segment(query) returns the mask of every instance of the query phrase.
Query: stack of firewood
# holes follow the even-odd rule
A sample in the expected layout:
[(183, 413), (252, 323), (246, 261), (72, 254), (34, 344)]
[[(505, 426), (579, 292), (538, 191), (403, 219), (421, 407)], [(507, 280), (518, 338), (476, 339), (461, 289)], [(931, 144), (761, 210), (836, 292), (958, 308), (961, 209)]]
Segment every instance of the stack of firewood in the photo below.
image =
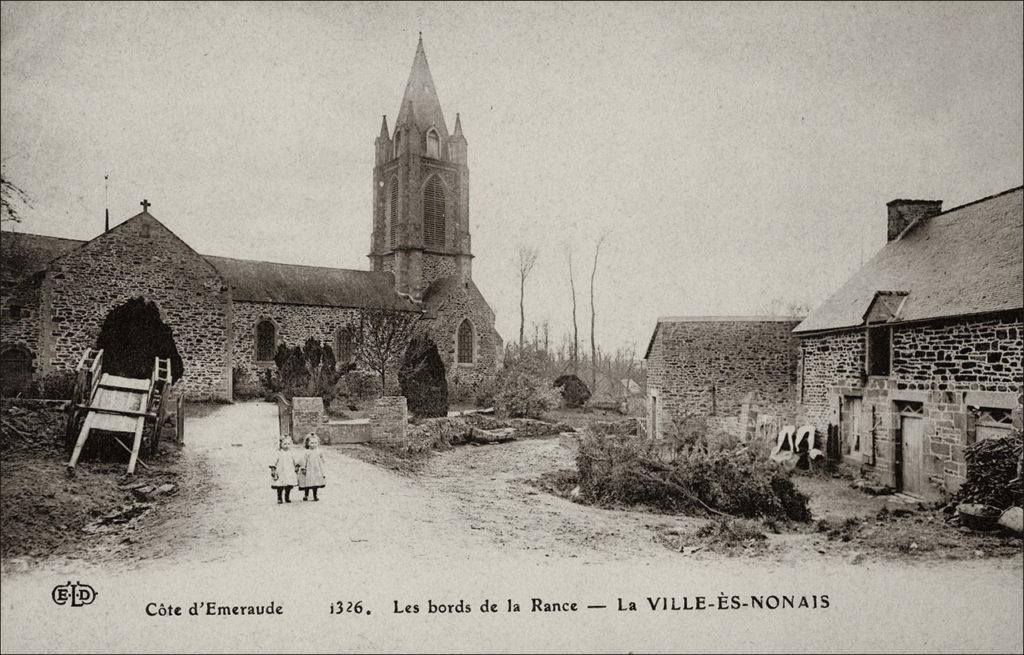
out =
[(1021, 506), (1024, 501), (1024, 482), (1021, 478), (1020, 464), (1024, 447), (1021, 433), (1018, 431), (1005, 438), (985, 439), (965, 448), (967, 467), (966, 481), (962, 486), (957, 498), (959, 503), (977, 503), (991, 506), (1001, 510), (1013, 506)]

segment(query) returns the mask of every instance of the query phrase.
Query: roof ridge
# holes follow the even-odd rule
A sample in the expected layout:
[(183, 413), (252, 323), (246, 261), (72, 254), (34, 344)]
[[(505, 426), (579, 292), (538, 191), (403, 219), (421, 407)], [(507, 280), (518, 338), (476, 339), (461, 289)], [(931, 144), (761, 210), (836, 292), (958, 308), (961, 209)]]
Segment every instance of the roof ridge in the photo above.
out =
[(201, 254), (200, 256), (204, 258), (212, 258), (252, 263), (267, 264), (281, 266), (297, 267), (336, 271), (346, 271), (371, 274), (386, 273), (385, 271), (372, 271), (361, 269), (303, 264), (296, 264), (284, 262), (276, 262), (267, 260), (242, 258), (216, 255), (211, 255)]

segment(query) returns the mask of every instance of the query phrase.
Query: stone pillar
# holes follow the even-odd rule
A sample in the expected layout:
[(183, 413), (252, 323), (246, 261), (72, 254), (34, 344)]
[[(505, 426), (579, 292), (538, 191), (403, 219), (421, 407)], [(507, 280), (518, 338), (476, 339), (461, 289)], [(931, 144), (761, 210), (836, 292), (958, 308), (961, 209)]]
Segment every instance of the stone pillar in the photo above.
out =
[(407, 402), (405, 396), (385, 396), (375, 401), (370, 414), (370, 441), (376, 443), (394, 443), (404, 441), (407, 422)]
[(750, 391), (745, 397), (741, 407), (740, 423), (739, 427), (740, 437), (743, 443), (748, 443), (756, 438), (758, 419), (758, 401), (756, 392)]

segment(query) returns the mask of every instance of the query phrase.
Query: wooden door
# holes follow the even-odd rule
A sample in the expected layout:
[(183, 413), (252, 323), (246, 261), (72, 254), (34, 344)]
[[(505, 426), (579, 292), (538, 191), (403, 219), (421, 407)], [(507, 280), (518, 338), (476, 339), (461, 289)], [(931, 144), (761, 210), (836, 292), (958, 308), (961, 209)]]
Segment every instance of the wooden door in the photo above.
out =
[(923, 469), (924, 439), (924, 419), (918, 416), (900, 415), (902, 443), (902, 490), (907, 493), (919, 495), (925, 492)]

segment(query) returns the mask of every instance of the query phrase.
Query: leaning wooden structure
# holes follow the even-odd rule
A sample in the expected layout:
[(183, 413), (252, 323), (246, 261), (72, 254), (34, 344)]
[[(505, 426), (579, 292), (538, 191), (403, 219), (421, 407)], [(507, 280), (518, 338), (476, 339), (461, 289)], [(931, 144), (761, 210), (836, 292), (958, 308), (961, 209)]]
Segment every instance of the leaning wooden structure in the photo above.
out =
[[(90, 349), (83, 354), (76, 370), (77, 376), (65, 432), (65, 447), (70, 456), (66, 471), (69, 476), (74, 476), (76, 464), (91, 432), (96, 431), (111, 434), (113, 439), (130, 453), (127, 471), (129, 475), (134, 474), (136, 463), (146, 463), (138, 458), (144, 443), (148, 454), (157, 454), (161, 427), (166, 417), (165, 397), (171, 386), (170, 359), (156, 357), (150, 379), (130, 378), (104, 373), (102, 369), (103, 351)], [(133, 435), (130, 448), (121, 438), (124, 434)]]

